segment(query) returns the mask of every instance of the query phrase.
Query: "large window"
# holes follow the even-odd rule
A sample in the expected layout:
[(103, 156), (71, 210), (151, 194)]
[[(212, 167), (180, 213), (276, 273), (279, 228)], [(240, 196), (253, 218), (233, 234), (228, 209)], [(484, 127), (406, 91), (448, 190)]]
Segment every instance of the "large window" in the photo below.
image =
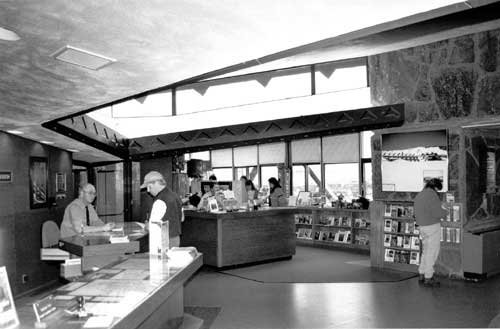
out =
[(237, 167), (235, 168), (235, 172), (234, 179), (238, 179), (242, 176), (244, 176), (248, 179), (253, 180), (252, 181), (256, 187), (256, 188), (261, 185), (259, 185), (259, 180), (258, 167), (256, 166), (252, 166), (248, 167)]
[(272, 177), (278, 179), (278, 169), (277, 165), (264, 165), (266, 166), (261, 166), (261, 175), (262, 179), (261, 184), (261, 189), (269, 191), (269, 186), (268, 179)]
[(344, 196), (344, 200), (349, 202), (353, 199), (358, 198), (360, 194), (359, 187), (359, 170), (358, 163), (345, 163), (341, 164), (325, 164), (325, 187), (327, 195), (335, 201), (340, 193)]
[[(244, 176), (252, 180), (254, 184), (265, 192), (268, 191), (268, 179), (272, 177), (279, 178), (280, 174), (278, 167), (287, 163), (287, 159), (291, 159), (290, 194), (297, 195), (301, 191), (305, 191), (325, 193), (329, 199), (336, 200), (339, 194), (343, 195), (345, 200), (349, 202), (363, 195), (372, 200), (371, 137), (374, 132), (366, 131), (367, 132), (336, 135), (291, 141), (289, 147), (283, 142), (214, 150), (210, 152), (192, 154), (187, 158), (199, 158), (206, 159), (208, 154), (211, 161), (212, 170), (209, 174), (215, 174), (220, 181), (232, 181)], [(282, 181), (282, 186), (289, 185)], [(287, 150), (291, 150), (291, 154), (287, 154)]]
[(214, 174), (216, 176), (218, 181), (232, 181), (233, 179), (232, 168), (213, 168), (212, 170), (212, 174)]
[(292, 183), (293, 195), (297, 195), (301, 191), (320, 192), (322, 184), (321, 183), (321, 164), (301, 164), (299, 165), (293, 165), (292, 170)]

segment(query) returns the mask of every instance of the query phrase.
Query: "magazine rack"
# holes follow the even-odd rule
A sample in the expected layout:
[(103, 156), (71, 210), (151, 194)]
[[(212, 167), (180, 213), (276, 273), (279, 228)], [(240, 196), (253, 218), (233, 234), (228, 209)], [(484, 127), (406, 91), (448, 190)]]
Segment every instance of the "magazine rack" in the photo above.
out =
[(317, 247), (330, 248), (353, 249), (368, 253), (370, 249), (370, 218), (368, 210), (336, 208), (320, 208), (306, 207), (297, 209), (295, 216), (297, 243)]
[[(387, 201), (383, 203), (384, 208), (381, 225), (376, 225), (380, 228), (381, 240), (380, 257), (383, 261), (382, 266), (398, 270), (413, 272), (418, 272), (418, 265), (420, 264), (421, 252), (421, 244), (418, 227), (415, 222), (413, 202), (407, 201)], [(441, 247), (439, 256), (435, 266), (436, 272), (448, 276), (463, 277), (463, 242), (463, 208), (461, 203), (445, 203), (447, 210), (447, 217), (442, 219), (441, 226)]]

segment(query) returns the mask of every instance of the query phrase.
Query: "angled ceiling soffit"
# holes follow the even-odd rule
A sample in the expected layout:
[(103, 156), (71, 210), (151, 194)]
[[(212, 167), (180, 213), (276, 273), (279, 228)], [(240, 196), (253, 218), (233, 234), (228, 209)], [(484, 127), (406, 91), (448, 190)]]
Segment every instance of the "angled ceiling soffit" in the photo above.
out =
[[(346, 133), (374, 129), (399, 126), (404, 123), (404, 104), (388, 105), (354, 110), (319, 114), (259, 122), (190, 131), (138, 138), (133, 140), (144, 147), (140, 148), (135, 147), (130, 149), (130, 158), (137, 159), (152, 157), (153, 152), (155, 156), (176, 154), (228, 147), (248, 145), (317, 136)], [(158, 143), (159, 139), (163, 143)]]
[(75, 116), (52, 121), (42, 124), (46, 128), (50, 129), (64, 135), (106, 152), (125, 159), (128, 155), (129, 141), (117, 132), (84, 114)]

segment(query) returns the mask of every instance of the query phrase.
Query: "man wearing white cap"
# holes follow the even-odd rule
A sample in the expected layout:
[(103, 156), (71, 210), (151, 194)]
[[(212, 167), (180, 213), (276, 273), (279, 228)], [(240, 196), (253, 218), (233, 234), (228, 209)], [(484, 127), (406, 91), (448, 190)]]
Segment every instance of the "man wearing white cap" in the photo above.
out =
[(156, 171), (151, 171), (145, 175), (143, 184), (141, 185), (141, 189), (146, 188), (148, 193), (154, 198), (154, 201), (150, 212), (151, 214), (150, 223), (156, 221), (169, 221), (169, 235), (170, 247), (180, 246), (181, 223), (182, 215), (182, 202), (179, 196), (176, 194), (166, 186), (166, 182), (162, 174)]

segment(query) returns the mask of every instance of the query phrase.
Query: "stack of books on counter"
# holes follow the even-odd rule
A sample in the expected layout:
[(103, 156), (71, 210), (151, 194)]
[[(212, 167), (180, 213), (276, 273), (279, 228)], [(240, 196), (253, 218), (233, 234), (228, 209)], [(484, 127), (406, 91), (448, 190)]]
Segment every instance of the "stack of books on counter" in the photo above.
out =
[(70, 256), (69, 252), (63, 250), (58, 248), (41, 248), (41, 259), (44, 260), (65, 260), (70, 258)]
[(62, 265), (61, 263), (60, 272), (60, 276), (64, 278), (69, 278), (73, 277), (80, 276), (82, 275), (81, 266), (81, 258), (74, 258), (72, 259), (67, 259)]

